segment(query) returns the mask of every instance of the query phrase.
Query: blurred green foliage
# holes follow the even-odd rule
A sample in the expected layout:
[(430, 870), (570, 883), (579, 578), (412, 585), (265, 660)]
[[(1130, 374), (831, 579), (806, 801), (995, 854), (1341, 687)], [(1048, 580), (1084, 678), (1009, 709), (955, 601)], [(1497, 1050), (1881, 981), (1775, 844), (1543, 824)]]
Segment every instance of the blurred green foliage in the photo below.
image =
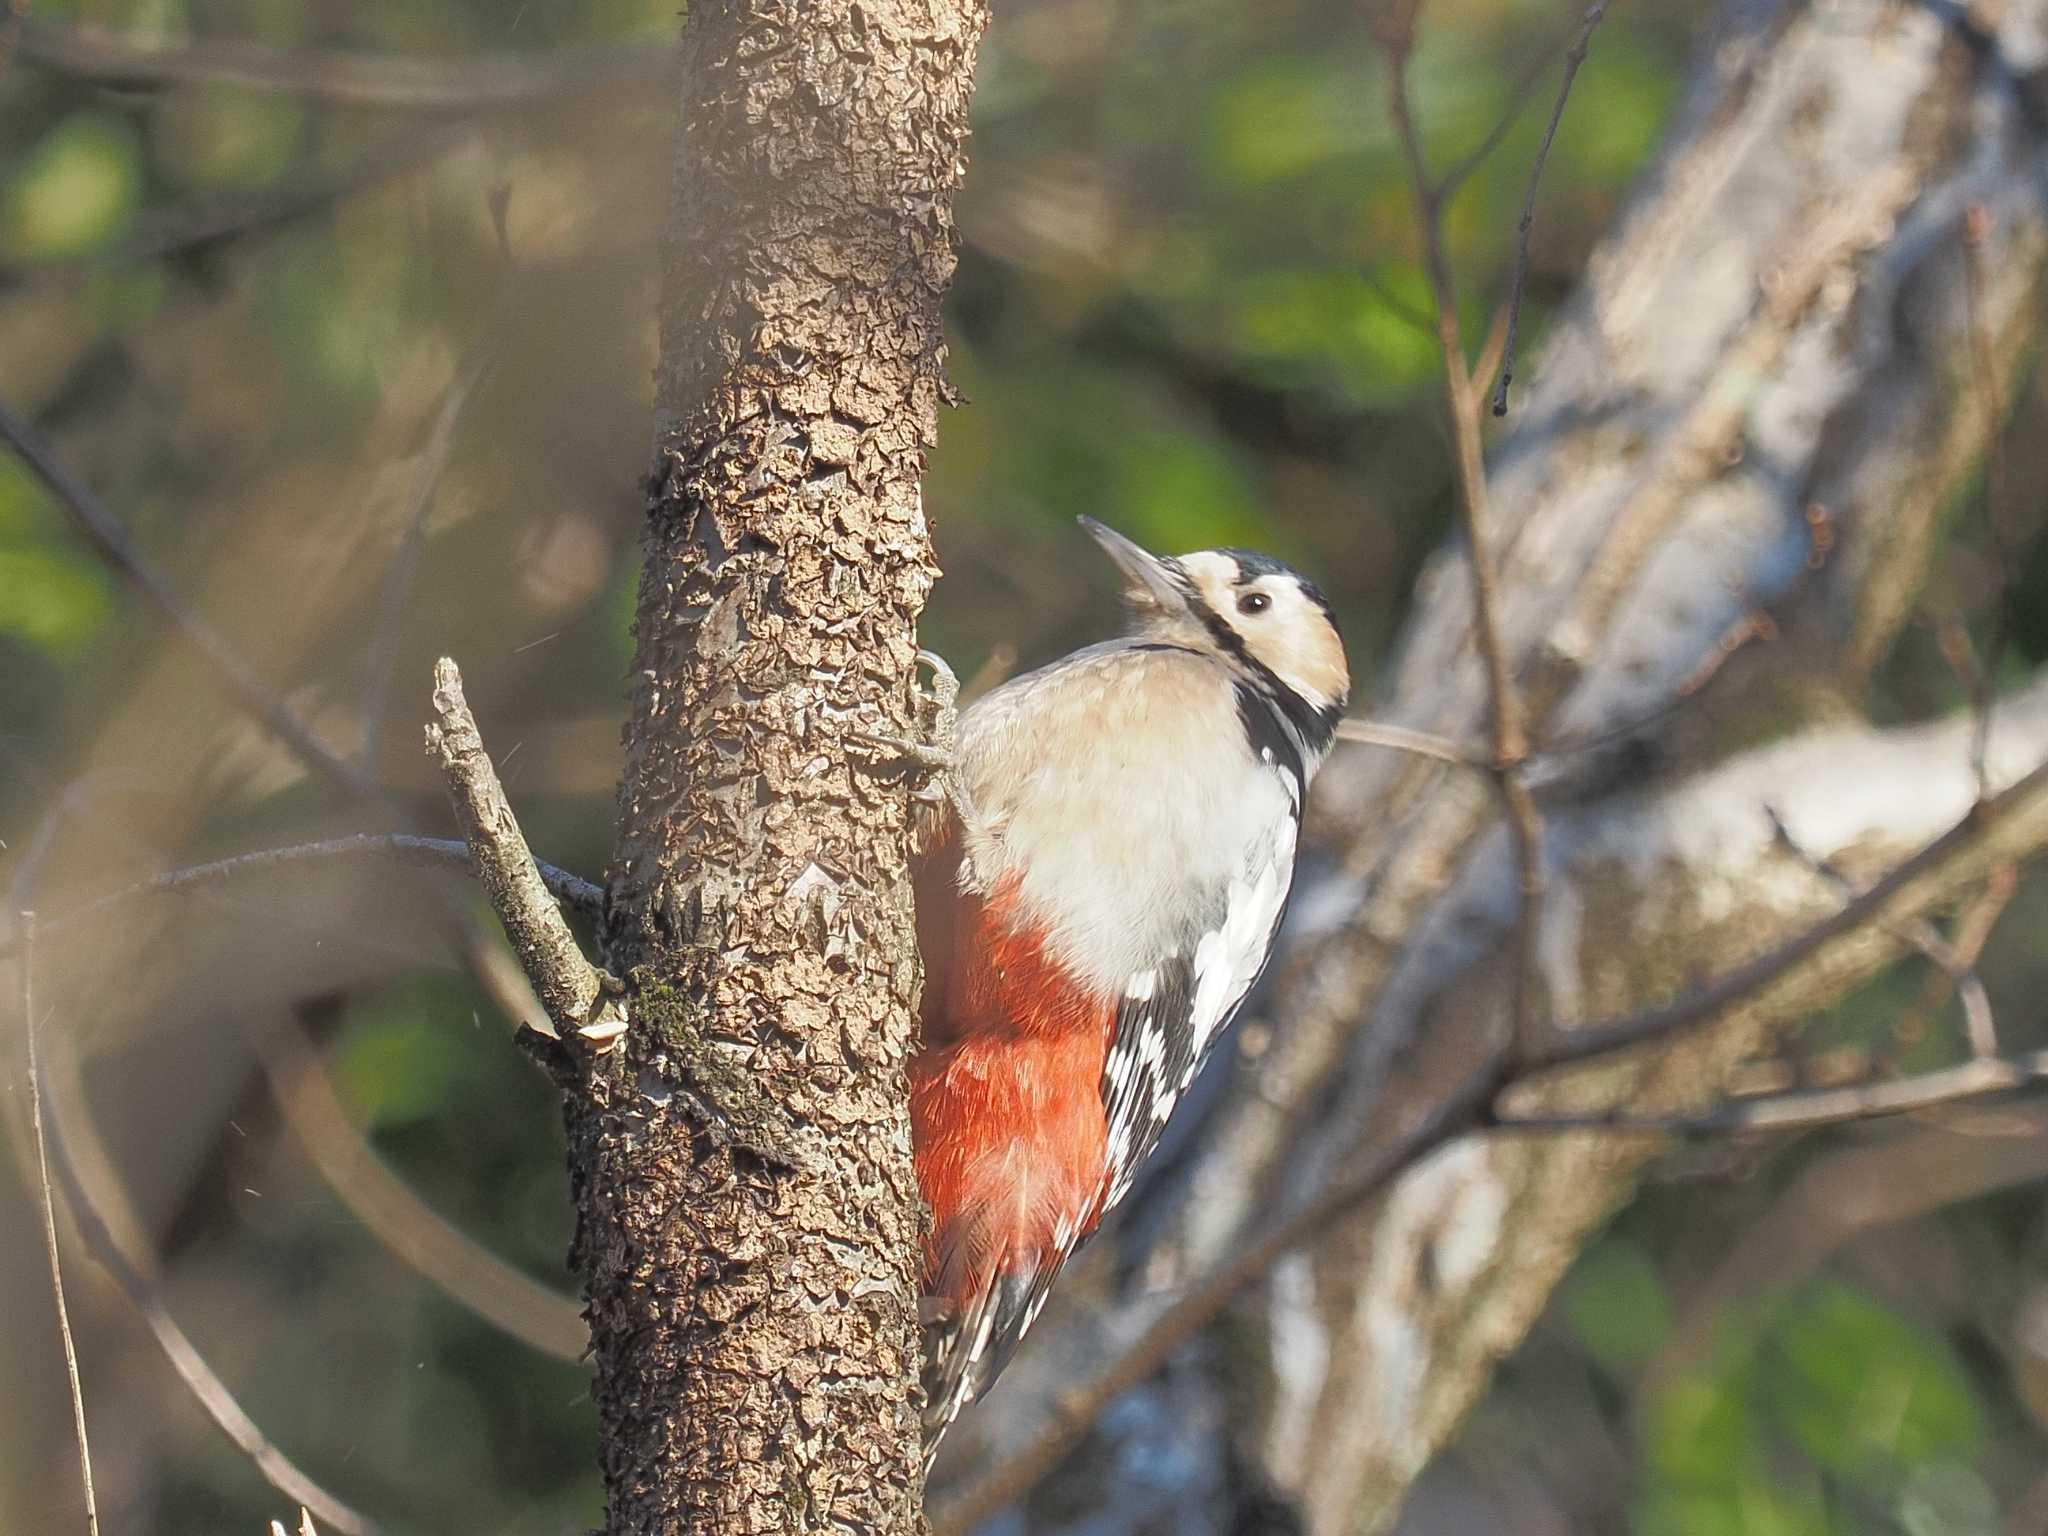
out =
[(76, 255), (113, 240), (133, 216), (142, 190), (138, 147), (127, 122), (111, 115), (80, 112), (54, 125), (22, 160), (6, 184), (4, 233), (0, 246), (11, 257), (30, 261)]
[[(460, 653), (539, 849), (594, 873), (605, 857), (650, 405), (654, 260), (673, 125), (658, 92), (627, 92), (481, 119), (473, 136), (404, 170), (348, 174), (425, 131), (418, 120), (216, 85), (85, 87), (18, 60), (0, 76), (0, 390), (54, 433), (69, 458), (195, 592), (243, 545), (313, 528), (305, 568), (211, 594), (237, 632), (258, 633), (353, 572), (351, 592), (308, 644), (266, 643), (262, 660), (346, 742), (384, 725), (381, 769), (407, 785), (426, 658)], [(1333, 596), (1368, 694), (1417, 568), (1446, 528), (1448, 472), (1414, 225), (1360, 8), (1314, 0), (1042, 0), (998, 7), (984, 66), (951, 324), (953, 373), (971, 404), (946, 416), (927, 491), (946, 567), (924, 634), (967, 673), (1006, 641), (1030, 663), (1104, 630), (1111, 586), (1071, 527), (1084, 510), (1166, 550), (1227, 541), (1268, 547), (1309, 569)], [(584, 1375), (501, 1340), (375, 1249), (296, 1155), (274, 1115), (207, 1129), (166, 1258), (260, 1420), (311, 1467), (405, 1530), (535, 1532), (580, 1529), (596, 1506)], [(1986, 1315), (1916, 1316), (1843, 1265), (1725, 1326), (1710, 1361), (1610, 1419), (1635, 1461), (1609, 1505), (1645, 1536), (1987, 1533), (2038, 1435), (2009, 1383)], [(567, 1207), (549, 1098), (466, 983), (399, 963), (355, 983), (324, 1044), (340, 1092), (371, 1144), (457, 1224), (530, 1272), (566, 1286)], [(123, 711), (156, 635), (14, 463), (0, 465), (0, 815), (21, 827)], [(38, 0), (39, 19), (80, 18), (167, 43), (209, 38), (452, 56), (671, 34), (675, 0)], [(1649, 0), (1606, 20), (1552, 158), (1535, 233), (1527, 322), (1537, 332), (1658, 140), (1702, 18), (1684, 0)], [(1664, 1347), (1700, 1268), (1803, 1165), (1797, 1148), (1723, 1195), (1658, 1185), (1580, 1260), (1552, 1321), (1602, 1390), (1624, 1398)], [(1571, 15), (1529, 0), (1464, 0), (1431, 8), (1414, 88), (1439, 167), (1480, 143)], [(348, 533), (404, 506), (418, 450), (497, 279), (486, 188), (508, 184), (518, 291), (425, 523), (417, 589), (396, 617), (379, 607), (391, 537), (367, 553)], [(276, 1500), (210, 1430), (173, 1407), (153, 1456), (156, 1530), (259, 1530)], [(1452, 205), (1448, 229), (1475, 335), (1499, 296), (1548, 81)], [(190, 841), (248, 847), (298, 826), (312, 792), (246, 771)], [(1954, 706), (1962, 692), (1919, 631), (1904, 641), (1871, 705), (1895, 716)], [(1955, 1216), (1950, 1237), (2016, 1272), (2042, 1234), (2038, 1213), (2017, 1201)], [(1960, 560), (1941, 588), (1982, 630), (1984, 519), (1976, 497), (1958, 511)], [(2048, 654), (2048, 563), (2036, 555), (2013, 595), (2016, 669)], [(251, 210), (243, 227), (136, 261), (123, 242), (213, 208)], [(354, 716), (378, 634), (395, 626), (399, 651), (388, 721)], [(1841, 1012), (1835, 1037), (1865, 1039), (1918, 985), (1902, 971)], [(328, 176), (338, 193), (267, 218), (262, 200)], [(2023, 942), (1990, 962), (2022, 989), (2040, 962)], [(130, 1373), (176, 1401), (144, 1346)], [(48, 1528), (39, 1508), (0, 1510), (0, 1527)], [(2048, 916), (2024, 900), (2009, 926), (2038, 935)]]
[(1666, 1387), (1647, 1414), (1649, 1471), (1637, 1518), (1646, 1536), (1707, 1536), (1763, 1531), (1813, 1536), (1851, 1536), (1872, 1530), (1878, 1511), (1892, 1512), (1885, 1526), (1911, 1531), (1907, 1516), (1925, 1500), (1968, 1509), (1996, 1505), (1970, 1466), (1982, 1449), (1983, 1415), (1974, 1385), (1952, 1352), (1926, 1328), (1839, 1282), (1809, 1284), (1759, 1317), (1724, 1320), (1712, 1365)]
[(54, 514), (43, 488), (18, 461), (0, 458), (0, 631), (37, 648), (54, 660), (70, 656), (110, 619), (110, 577), (97, 563), (80, 557), (82, 552), (56, 535)]

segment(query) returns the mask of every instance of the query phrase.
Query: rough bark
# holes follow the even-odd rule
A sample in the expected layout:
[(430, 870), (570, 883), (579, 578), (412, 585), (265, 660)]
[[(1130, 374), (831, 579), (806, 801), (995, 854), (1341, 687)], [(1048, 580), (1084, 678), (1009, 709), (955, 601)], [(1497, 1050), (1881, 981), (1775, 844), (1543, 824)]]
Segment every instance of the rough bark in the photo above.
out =
[[(1912, 609), (1944, 510), (1982, 447), (1993, 409), (1972, 368), (1964, 214), (1982, 205), (1981, 312), (2001, 399), (2039, 321), (2048, 214), (2039, 125), (2019, 79), (2048, 16), (2039, 0), (2003, 8), (2004, 57), (1959, 33), (1943, 8), (1852, 0), (1824, 7), (1752, 2), (1731, 7), (1662, 153), (1547, 345), (1492, 467), (1507, 637), (1538, 741), (1591, 737), (1654, 712), (1707, 666), (1746, 609), (1770, 610), (1780, 638), (1736, 654), (1699, 697), (1605, 749), (1546, 759), (1539, 775), (1554, 896), (1539, 939), (1541, 1008), (1564, 1023), (1646, 1007), (1779, 942), (1841, 898), (1771, 842), (1769, 809), (1787, 813), (1810, 850), (1870, 873), (1965, 812), (1972, 794), (1966, 737), (1829, 736)], [(1126, 1267), (1154, 1288), (1114, 1309), (1071, 1289), (967, 1433), (983, 1437), (983, 1458), (1027, 1439), (1182, 1277), (1200, 1273), (1386, 1136), (1496, 1047), (1508, 1016), (1516, 880), (1484, 781), (1390, 753), (1353, 751), (1326, 769), (1287, 944), (1218, 1110), (1189, 1142), (1179, 1169), (1126, 1224)], [(1412, 1482), (1525, 1331), (1590, 1229), (1626, 1195), (1646, 1145), (1572, 1138), (1459, 1147), (1414, 1172), (1379, 1209), (1290, 1264), (1217, 1335), (1228, 1346), (1128, 1400), (1033, 1525), (1060, 1530), (1080, 1508), (1101, 1531), (1223, 1529), (1249, 1486), (1278, 1490), (1315, 1532), (1386, 1529)], [(1900, 949), (1895, 934), (1867, 928), (1642, 1077), (1635, 1070), (1579, 1080), (1573, 1102), (1711, 1097), (1740, 1052), (1829, 1003)], [(1373, 716), (1478, 743), (1487, 716), (1461, 551), (1451, 547), (1430, 570)], [(1131, 1495), (1129, 1467), (1171, 1464), (1190, 1471), (1166, 1515)], [(1918, 909), (1952, 896), (1973, 865), (1916, 893)], [(2039, 847), (2048, 828), (2031, 816), (2005, 854)], [(1597, 47), (1578, 89), (1599, 90)]]
[(951, 198), (963, 168), (970, 88), (985, 8), (975, 0), (717, 0), (691, 6), (684, 35), (681, 122), (663, 295), (659, 457), (650, 510), (606, 937), (631, 1026), (615, 1049), (593, 1057), (569, 1110), (570, 1158), (595, 1358), (610, 1533), (913, 1531), (919, 1506), (914, 1264), (919, 1228), (904, 1079), (916, 966), (905, 858), (906, 788), (848, 740), (856, 728), (914, 734), (914, 624), (936, 572), (918, 488), (945, 392), (939, 306), (954, 266)]

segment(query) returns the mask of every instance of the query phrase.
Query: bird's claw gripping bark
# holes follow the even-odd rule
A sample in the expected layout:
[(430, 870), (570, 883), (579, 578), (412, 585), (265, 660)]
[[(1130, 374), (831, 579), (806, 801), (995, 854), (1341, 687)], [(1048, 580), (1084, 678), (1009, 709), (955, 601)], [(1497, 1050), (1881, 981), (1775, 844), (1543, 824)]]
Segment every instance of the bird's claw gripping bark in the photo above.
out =
[(929, 806), (949, 806), (967, 833), (969, 849), (979, 845), (988, 834), (959, 777), (956, 757), (959, 681), (949, 664), (935, 652), (920, 649), (916, 660), (930, 670), (933, 679), (929, 691), (913, 684), (913, 693), (924, 720), (925, 737), (921, 740), (864, 731), (852, 733), (849, 740), (917, 771), (922, 781), (912, 792), (912, 799)]
[(918, 695), (929, 714), (929, 729), (932, 748), (950, 757), (957, 739), (959, 680), (947, 662), (936, 652), (921, 648), (916, 654), (916, 660), (929, 668), (933, 679), (931, 689)]
[[(927, 780), (942, 780), (951, 775), (955, 767), (954, 749), (957, 735), (957, 700), (960, 684), (948, 664), (933, 651), (919, 650), (916, 659), (931, 669), (934, 681), (930, 692), (912, 685), (913, 693), (925, 723), (923, 739), (862, 730), (849, 732), (849, 743), (871, 750), (878, 758), (920, 769)], [(919, 799), (937, 800), (929, 785), (916, 792)]]
[(916, 660), (931, 669), (934, 682), (929, 692), (912, 683), (913, 696), (924, 721), (923, 739), (862, 730), (849, 733), (850, 743), (872, 749), (879, 756), (927, 770), (934, 777), (952, 770), (957, 732), (959, 681), (948, 664), (935, 652), (919, 649)]

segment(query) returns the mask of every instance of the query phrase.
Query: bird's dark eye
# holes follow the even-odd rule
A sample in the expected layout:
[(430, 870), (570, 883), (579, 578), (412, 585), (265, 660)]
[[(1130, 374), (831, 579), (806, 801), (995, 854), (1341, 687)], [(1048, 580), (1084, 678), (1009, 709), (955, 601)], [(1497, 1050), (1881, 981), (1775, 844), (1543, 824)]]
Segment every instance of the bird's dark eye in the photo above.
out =
[(1241, 613), (1251, 615), (1262, 613), (1271, 607), (1272, 599), (1264, 592), (1252, 591), (1244, 594), (1239, 598), (1237, 606)]

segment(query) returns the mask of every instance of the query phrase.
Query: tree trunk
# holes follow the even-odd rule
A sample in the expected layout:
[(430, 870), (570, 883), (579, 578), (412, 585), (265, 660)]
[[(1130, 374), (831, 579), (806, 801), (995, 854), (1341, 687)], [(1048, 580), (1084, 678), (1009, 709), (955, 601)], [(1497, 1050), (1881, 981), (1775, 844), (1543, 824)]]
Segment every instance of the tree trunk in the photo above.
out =
[[(1506, 632), (1539, 746), (1645, 723), (1596, 749), (1543, 758), (1534, 781), (1550, 824), (1536, 1011), (1566, 1024), (1646, 1008), (1779, 943), (1845, 898), (1773, 836), (1774, 811), (1812, 854), (1870, 877), (1966, 814), (1976, 794), (1968, 731), (1872, 733), (1851, 720), (1863, 682), (1912, 612), (1944, 510), (1981, 451), (2039, 320), (2048, 208), (2039, 112), (1996, 40), (1966, 35), (1938, 6), (1745, 0), (1730, 7), (1662, 154), (1558, 323), (1491, 466)], [(1124, 1272), (1166, 1284), (1114, 1308), (1077, 1276), (965, 1435), (979, 1437), (983, 1465), (1031, 1439), (1172, 1294), (1404, 1128), (1499, 1046), (1510, 1014), (1517, 881), (1485, 779), (1389, 752), (1342, 748), (1318, 784), (1290, 932), (1227, 1097), (1125, 1226)], [(1384, 1530), (1597, 1223), (1626, 1195), (1651, 1143), (1578, 1136), (1463, 1142), (1410, 1174), (1377, 1208), (1293, 1260), (1233, 1318), (1226, 1345), (1134, 1396), (1063, 1477), (1038, 1529), (1067, 1528), (1082, 1507), (1102, 1532), (1226, 1530), (1249, 1487), (1280, 1494), (1315, 1533)], [(1902, 950), (1895, 930), (1867, 927), (1656, 1063), (1571, 1079), (1572, 1103), (1684, 1104), (1714, 1096), (1740, 1053), (1831, 1003)], [(1424, 575), (1397, 661), (1369, 708), (1372, 717), (1483, 745), (1487, 708), (1461, 548), (1450, 547)], [(2048, 836), (2039, 805), (1894, 909), (1923, 913)], [(1992, 777), (2008, 781), (2048, 749), (2040, 690), (2002, 715)], [(1999, 26), (2017, 53), (2048, 19), (2044, 0), (2013, 0)], [(1133, 1496), (1129, 1467), (1199, 1468), (1167, 1491), (1177, 1506)], [(1719, 665), (1724, 642), (1761, 609), (1778, 632)], [(1576, 90), (1601, 90), (1598, 39)]]
[(607, 938), (631, 1026), (569, 1109), (570, 1150), (612, 1533), (913, 1531), (920, 1515), (915, 1274), (919, 1227), (904, 1078), (917, 969), (906, 862), (906, 790), (847, 740), (854, 728), (913, 734), (914, 624), (936, 573), (919, 488), (945, 390), (939, 307), (955, 265), (951, 199), (963, 169), (973, 68), (986, 11), (976, 0), (708, 0), (691, 6), (683, 39), (682, 109), (662, 303), (661, 440), (647, 533)]

